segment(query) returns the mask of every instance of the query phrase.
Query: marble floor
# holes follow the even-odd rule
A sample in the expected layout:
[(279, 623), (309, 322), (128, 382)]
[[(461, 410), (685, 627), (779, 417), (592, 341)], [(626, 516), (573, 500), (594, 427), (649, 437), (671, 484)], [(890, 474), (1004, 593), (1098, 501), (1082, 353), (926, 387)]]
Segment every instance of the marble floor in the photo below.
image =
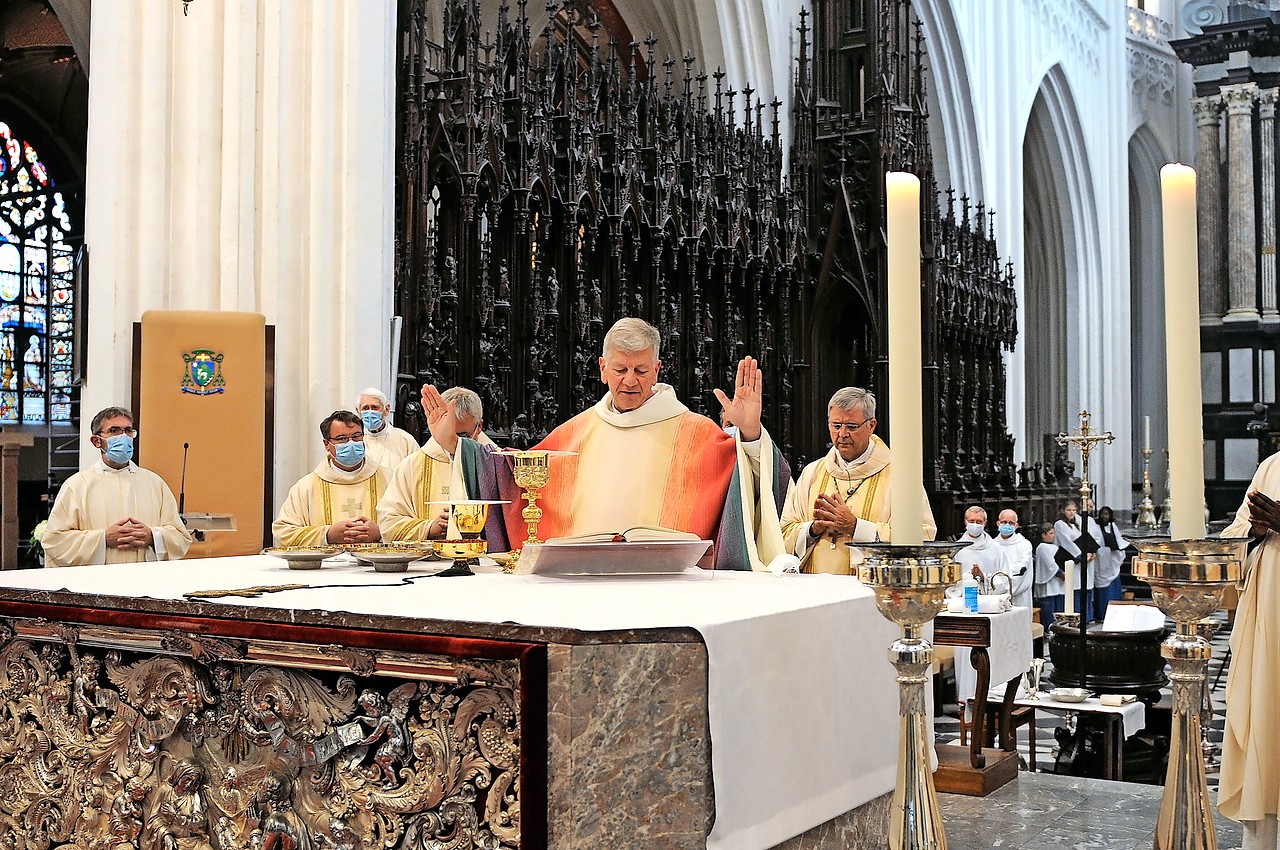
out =
[[(1022, 771), (1014, 781), (984, 798), (939, 793), (949, 850), (987, 850), (991, 848), (1071, 848), (1075, 850), (1151, 850), (1162, 787)], [(1218, 850), (1240, 850), (1242, 837), (1240, 825), (1216, 815)]]

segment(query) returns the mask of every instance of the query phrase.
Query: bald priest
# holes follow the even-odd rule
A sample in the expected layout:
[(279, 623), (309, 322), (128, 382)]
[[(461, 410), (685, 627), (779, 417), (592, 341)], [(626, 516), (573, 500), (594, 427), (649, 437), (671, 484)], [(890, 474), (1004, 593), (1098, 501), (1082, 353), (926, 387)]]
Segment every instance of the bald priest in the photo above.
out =
[[(545, 510), (538, 530), (544, 539), (600, 532), (616, 532), (639, 526), (655, 526), (690, 532), (714, 542), (712, 565), (720, 569), (762, 569), (784, 550), (778, 515), (791, 477), (789, 467), (761, 425), (761, 373), (753, 358), (745, 357), (738, 367), (734, 397), (717, 389), (714, 393), (738, 431), (732, 436), (710, 419), (692, 412), (678, 399), (672, 386), (658, 382), (661, 367), (659, 331), (639, 318), (623, 318), (607, 332), (599, 360), (600, 380), (609, 389), (597, 404), (556, 428), (535, 449), (575, 452), (570, 456), (552, 458), (550, 480), (538, 505)], [(450, 454), (459, 453), (462, 463), (454, 463), (470, 496), (510, 499), (502, 517), (506, 541), (495, 540), (495, 528), (487, 529), (490, 545), (521, 546), (527, 534), (520, 513), (522, 502), (506, 459), (473, 441), (458, 438), (454, 408), (430, 385), (423, 387), (423, 403), (433, 438)]]

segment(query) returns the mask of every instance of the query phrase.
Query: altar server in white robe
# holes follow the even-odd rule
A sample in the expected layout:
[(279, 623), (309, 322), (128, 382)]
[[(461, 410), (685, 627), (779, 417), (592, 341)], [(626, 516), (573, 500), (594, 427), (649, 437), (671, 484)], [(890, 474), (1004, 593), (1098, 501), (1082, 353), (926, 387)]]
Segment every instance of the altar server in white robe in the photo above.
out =
[[(1065, 567), (1068, 560), (1074, 562), (1072, 587), (1065, 588), (1064, 593), (1074, 593), (1072, 611), (1084, 615), (1085, 597), (1082, 588), (1082, 578), (1090, 589), (1095, 585), (1095, 565), (1098, 543), (1091, 530), (1097, 523), (1091, 520), (1087, 511), (1092, 506), (1086, 502), (1086, 513), (1080, 513), (1075, 500), (1070, 500), (1062, 507), (1062, 517), (1055, 524), (1055, 542), (1057, 546), (1059, 563)], [(1090, 619), (1094, 619), (1095, 612), (1090, 606)]]
[(1250, 537), (1250, 550), (1244, 564), (1241, 593), (1230, 639), (1232, 654), (1226, 693), (1227, 710), (1217, 808), (1224, 816), (1244, 823), (1244, 850), (1280, 850), (1280, 835), (1276, 825), (1280, 816), (1280, 686), (1280, 641), (1277, 637), (1277, 624), (1280, 620), (1280, 503), (1280, 453), (1265, 459), (1256, 472), (1232, 524), (1222, 532), (1222, 537)]
[(994, 539), (996, 547), (1000, 554), (1000, 569), (1010, 577), (1010, 592), (1014, 607), (1032, 607), (1032, 590), (1035, 578), (1032, 546), (1030, 541), (1017, 530), (1019, 526), (1017, 513), (1011, 509), (1004, 509), (999, 515), (997, 525), (998, 534)]
[(376, 519), (378, 504), (388, 484), (385, 469), (367, 458), (364, 443), (365, 432), (361, 418), (350, 411), (338, 410), (321, 422), (320, 430), (326, 454), (325, 460), (292, 487), (271, 528), (276, 544), (282, 546), (318, 546), (377, 542), (383, 539)]
[[(802, 559), (802, 572), (851, 575), (862, 558), (861, 552), (845, 543), (889, 541), (892, 527), (889, 470), (892, 457), (890, 448), (876, 436), (876, 400), (873, 394), (859, 387), (844, 387), (833, 394), (828, 405), (828, 424), (832, 447), (826, 456), (808, 464), (787, 496), (781, 519), (786, 550)], [(926, 494), (921, 487), (923, 506), (923, 539), (932, 540), (937, 530)]]
[(1064, 571), (1058, 559), (1058, 548), (1055, 542), (1056, 534), (1054, 524), (1044, 523), (1040, 526), (1040, 543), (1035, 549), (1035, 582), (1033, 586), (1033, 598), (1041, 609), (1041, 622), (1046, 629), (1053, 624), (1056, 613), (1064, 611), (1065, 594)]
[(193, 541), (181, 520), (171, 490), (159, 476), (132, 463), (136, 431), (131, 413), (125, 408), (109, 407), (95, 415), (91, 422), (91, 442), (102, 454), (92, 466), (73, 475), (59, 491), (42, 542), (47, 566), (54, 567), (182, 559)]
[(1000, 551), (985, 530), (987, 514), (984, 508), (974, 505), (965, 510), (965, 531), (956, 541), (968, 544), (956, 554), (956, 560), (964, 567), (967, 572), (980, 581), (1000, 569)]
[(1130, 545), (1120, 532), (1115, 522), (1113, 509), (1105, 505), (1099, 510), (1097, 521), (1090, 524), (1090, 531), (1100, 547), (1095, 555), (1093, 599), (1093, 619), (1104, 620), (1110, 602), (1121, 598), (1122, 589), (1120, 575), (1125, 556), (1125, 551)]
[[(397, 466), (379, 506), (379, 523), (385, 539), (390, 541), (443, 539), (448, 531), (449, 508), (429, 503), (447, 501), (454, 490), (452, 457), (434, 437)], [(487, 447), (495, 447), (483, 431), (483, 408), (481, 399), (473, 390), (454, 386), (440, 394), (445, 403), (453, 403), (456, 417), (456, 433), (459, 438), (469, 438)]]
[(402, 460), (418, 450), (419, 446), (412, 434), (391, 424), (391, 409), (386, 395), (376, 387), (368, 387), (358, 395), (356, 411), (363, 421), (366, 457), (374, 463), (385, 467), (388, 477)]

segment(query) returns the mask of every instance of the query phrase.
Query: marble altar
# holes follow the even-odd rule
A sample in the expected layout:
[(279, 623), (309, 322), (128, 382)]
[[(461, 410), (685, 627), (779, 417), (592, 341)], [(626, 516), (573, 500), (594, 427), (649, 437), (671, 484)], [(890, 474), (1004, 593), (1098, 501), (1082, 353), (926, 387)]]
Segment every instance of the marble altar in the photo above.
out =
[(851, 578), (700, 572), (665, 578), (556, 579), (488, 574), (457, 580), (432, 579), (430, 563), (391, 577), (350, 563), (307, 572), (287, 570), (281, 560), (259, 557), (6, 573), (0, 579), (0, 686), (11, 745), (0, 749), (0, 837), (24, 831), (55, 842), (93, 834), (140, 847), (250, 847), (274, 833), (299, 836), (299, 847), (415, 846), (592, 848), (614, 846), (806, 849), (879, 846), (896, 769), (897, 689), (884, 650), (894, 630), (876, 611), (871, 593)]

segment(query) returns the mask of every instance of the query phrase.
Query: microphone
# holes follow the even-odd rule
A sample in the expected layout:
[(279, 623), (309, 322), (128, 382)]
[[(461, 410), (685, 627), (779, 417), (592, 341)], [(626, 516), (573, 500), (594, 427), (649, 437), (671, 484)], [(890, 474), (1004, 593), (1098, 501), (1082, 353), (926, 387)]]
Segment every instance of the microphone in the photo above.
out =
[(183, 459), (180, 483), (180, 492), (178, 500), (178, 511), (180, 515), (184, 512), (185, 502), (185, 474), (187, 463), (187, 457), (189, 446), (189, 442), (184, 442), (183, 447)]

